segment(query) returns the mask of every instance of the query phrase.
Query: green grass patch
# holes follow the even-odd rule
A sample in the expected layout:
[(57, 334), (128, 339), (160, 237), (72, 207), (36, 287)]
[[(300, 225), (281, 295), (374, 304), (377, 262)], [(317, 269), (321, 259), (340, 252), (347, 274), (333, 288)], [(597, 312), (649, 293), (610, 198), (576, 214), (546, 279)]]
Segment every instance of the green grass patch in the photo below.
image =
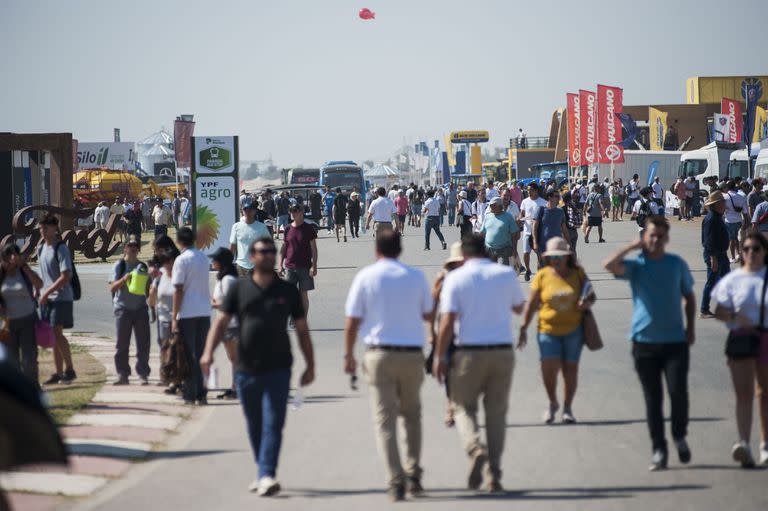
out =
[[(81, 410), (89, 403), (105, 382), (106, 373), (104, 366), (88, 352), (84, 346), (72, 343), (71, 348), (74, 366), (78, 377), (75, 381), (67, 385), (60, 384), (43, 387), (49, 399), (49, 411), (55, 422), (59, 425), (65, 425), (70, 417)], [(41, 380), (47, 379), (49, 375), (54, 373), (55, 369), (52, 350), (40, 350), (39, 361)]]

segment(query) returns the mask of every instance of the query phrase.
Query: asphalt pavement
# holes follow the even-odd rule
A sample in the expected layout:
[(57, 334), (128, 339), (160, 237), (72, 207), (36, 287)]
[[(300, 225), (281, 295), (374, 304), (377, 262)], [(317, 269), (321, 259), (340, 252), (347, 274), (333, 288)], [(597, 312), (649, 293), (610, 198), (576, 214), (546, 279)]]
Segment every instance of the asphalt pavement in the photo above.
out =
[[(631, 362), (627, 333), (631, 311), (630, 290), (625, 282), (615, 280), (601, 268), (600, 260), (638, 235), (633, 221), (606, 224), (606, 244), (579, 242), (579, 255), (599, 295), (595, 311), (606, 346), (601, 352), (583, 352), (579, 388), (573, 408), (578, 424), (545, 426), (540, 420), (547, 404), (539, 370), (537, 346), (533, 342), (518, 356), (510, 400), (502, 482), (507, 492), (499, 496), (465, 490), (467, 462), (456, 431), (444, 426), (445, 390), (429, 377), (422, 388), (424, 441), (423, 457), (425, 497), (418, 500), (419, 509), (578, 509), (633, 510), (637, 509), (768, 510), (765, 470), (742, 471), (730, 458), (730, 449), (737, 436), (733, 416), (734, 397), (723, 353), (725, 328), (713, 320), (697, 321), (697, 341), (692, 352), (690, 380), (691, 410), (689, 441), (694, 456), (691, 465), (681, 466), (672, 452), (668, 471), (649, 473), (650, 443), (645, 423), (642, 393)], [(251, 509), (388, 509), (384, 467), (376, 452), (366, 384), (361, 380), (358, 391), (352, 390), (342, 370), (343, 342), (343, 303), (356, 270), (374, 260), (371, 234), (342, 244), (321, 232), (317, 289), (310, 296), (309, 322), (316, 351), (316, 382), (304, 391), (304, 405), (297, 410), (289, 410), (278, 474), (283, 490), (278, 498), (263, 499), (245, 490), (256, 474), (239, 403), (233, 401), (198, 409), (164, 455), (146, 463), (77, 508), (132, 511), (174, 508), (196, 511)], [(76, 306), (76, 330), (113, 334), (105, 265), (79, 265), (85, 296)], [(669, 250), (683, 255), (692, 267), (699, 296), (705, 276), (699, 245), (699, 222), (673, 223)], [(423, 231), (411, 228), (405, 235), (404, 262), (421, 268), (431, 280), (440, 268), (447, 250), (423, 251)], [(221, 349), (217, 359), (224, 384), (231, 378)], [(458, 229), (444, 227), (448, 243), (458, 239)], [(294, 383), (304, 366), (297, 348)], [(755, 424), (752, 449), (756, 449), (759, 435)]]

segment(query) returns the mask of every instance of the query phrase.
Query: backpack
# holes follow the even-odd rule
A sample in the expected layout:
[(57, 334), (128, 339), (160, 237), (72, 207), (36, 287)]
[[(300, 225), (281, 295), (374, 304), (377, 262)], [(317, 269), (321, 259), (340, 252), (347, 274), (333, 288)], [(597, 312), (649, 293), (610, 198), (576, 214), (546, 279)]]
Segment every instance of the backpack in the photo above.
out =
[[(70, 282), (73, 292), (73, 297), (74, 301), (80, 300), (82, 295), (81, 285), (72, 254), (70, 252), (70, 261), (72, 268), (72, 273)], [(66, 243), (63, 241), (58, 241), (54, 247), (54, 256), (57, 263), (60, 263), (58, 252), (60, 246)], [(37, 253), (38, 262), (43, 248), (44, 242), (39, 245)]]
[(632, 191), (632, 187), (631, 183), (628, 183), (624, 188), (625, 193), (627, 196), (631, 195)]
[(642, 201), (641, 199), (641, 204), (636, 219), (637, 225), (644, 229), (646, 220), (650, 213), (650, 208), (647, 201)]

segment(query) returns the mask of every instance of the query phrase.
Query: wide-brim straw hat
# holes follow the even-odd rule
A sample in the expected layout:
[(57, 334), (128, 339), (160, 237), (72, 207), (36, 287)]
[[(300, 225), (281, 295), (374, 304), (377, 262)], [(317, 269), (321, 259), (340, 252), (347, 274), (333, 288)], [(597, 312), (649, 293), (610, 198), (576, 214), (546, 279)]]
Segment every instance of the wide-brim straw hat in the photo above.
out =
[(572, 255), (573, 253), (568, 247), (567, 242), (561, 237), (555, 237), (548, 240), (546, 246), (546, 251), (542, 254), (544, 257), (555, 256), (561, 256)]
[(443, 266), (445, 267), (450, 264), (464, 261), (464, 255), (463, 257), (461, 242), (458, 241), (451, 244), (448, 259), (446, 259)]
[(704, 204), (704, 206), (709, 206), (725, 200), (725, 199), (721, 191), (715, 191), (710, 194)]

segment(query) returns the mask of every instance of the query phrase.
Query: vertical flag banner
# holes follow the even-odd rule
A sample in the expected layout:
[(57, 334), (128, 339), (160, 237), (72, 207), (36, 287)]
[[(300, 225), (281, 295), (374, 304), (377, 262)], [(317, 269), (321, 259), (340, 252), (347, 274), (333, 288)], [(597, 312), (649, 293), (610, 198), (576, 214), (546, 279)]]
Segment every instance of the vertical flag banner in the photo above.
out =
[(768, 138), (768, 112), (763, 108), (757, 105), (755, 115), (754, 132), (752, 142), (759, 142), (767, 138)]
[(716, 113), (713, 116), (713, 126), (712, 141), (727, 142), (729, 139), (731, 128), (731, 119), (728, 114)]
[(667, 119), (668, 113), (664, 112), (652, 107), (649, 107), (649, 123), (650, 145), (650, 150), (657, 151), (663, 150), (664, 146), (664, 140), (667, 133)]
[(569, 165), (574, 167), (583, 165), (582, 158), (580, 138), (580, 103), (578, 94), (567, 93), (567, 107), (566, 111), (567, 119), (567, 132), (569, 160)]
[(756, 111), (757, 103), (762, 96), (763, 89), (761, 80), (755, 78), (749, 78), (742, 81), (741, 94), (746, 103), (746, 116), (744, 128), (744, 135), (743, 139), (747, 146), (748, 156), (751, 156), (750, 151), (750, 143), (754, 137), (755, 129)]
[(623, 90), (617, 87), (598, 85), (597, 90), (598, 145), (598, 163), (624, 163), (624, 150), (621, 144), (622, 138), (622, 130), (621, 123), (617, 114), (622, 112), (623, 106)]
[(582, 163), (586, 165), (592, 164), (597, 162), (597, 153), (596, 155), (597, 144), (596, 93), (580, 89), (579, 93), (580, 115), (580, 136)]
[(195, 123), (192, 121), (175, 120), (174, 125), (174, 146), (176, 165), (179, 168), (190, 169), (192, 158), (191, 139), (193, 135)]
[(725, 141), (726, 142), (734, 143), (742, 141), (743, 129), (743, 123), (741, 102), (735, 100), (723, 97), (721, 104), (721, 112), (729, 117), (730, 124), (729, 127), (728, 136)]
[(450, 167), (456, 167), (456, 159), (452, 144), (450, 135), (446, 133), (444, 139), (448, 161)]

